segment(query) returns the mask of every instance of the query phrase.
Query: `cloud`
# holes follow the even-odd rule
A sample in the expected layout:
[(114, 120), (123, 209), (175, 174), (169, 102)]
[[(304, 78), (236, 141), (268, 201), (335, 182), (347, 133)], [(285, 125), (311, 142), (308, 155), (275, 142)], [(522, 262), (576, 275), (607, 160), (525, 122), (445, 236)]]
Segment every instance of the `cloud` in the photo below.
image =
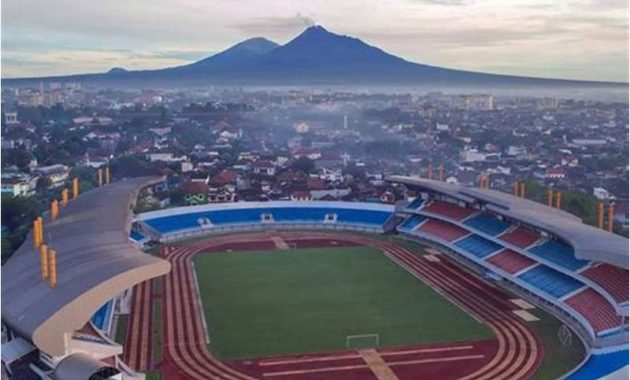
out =
[(465, 6), (473, 4), (474, 0), (413, 0), (422, 3), (430, 5), (451, 6)]
[(314, 18), (298, 12), (295, 15), (287, 17), (258, 17), (246, 22), (242, 22), (231, 25), (235, 28), (246, 33), (254, 35), (274, 35), (292, 33), (299, 31), (316, 24), (316, 22)]

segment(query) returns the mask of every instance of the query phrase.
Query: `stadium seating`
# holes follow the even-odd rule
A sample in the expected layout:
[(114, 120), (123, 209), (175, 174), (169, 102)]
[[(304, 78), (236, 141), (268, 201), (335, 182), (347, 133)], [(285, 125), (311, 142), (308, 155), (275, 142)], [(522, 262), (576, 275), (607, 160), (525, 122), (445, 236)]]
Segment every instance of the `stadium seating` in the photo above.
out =
[(455, 204), (441, 201), (435, 201), (427, 205), (422, 208), (423, 211), (429, 212), (447, 217), (456, 220), (461, 220), (471, 215), (477, 211), (473, 209), (461, 207)]
[(113, 311), (114, 303), (112, 299), (105, 304), (92, 316), (91, 321), (95, 327), (102, 331), (108, 331), (111, 318)]
[(493, 236), (496, 236), (502, 233), (509, 228), (509, 224), (491, 216), (484, 214), (479, 214), (464, 221), (463, 223), (474, 228), (478, 230), (486, 233)]
[(542, 244), (531, 248), (530, 247), (529, 252), (550, 262), (570, 270), (577, 270), (584, 267), (589, 263), (588, 261), (576, 259), (574, 255), (574, 251), (571, 247), (553, 240), (549, 240)]
[(498, 251), (501, 247), (501, 246), (491, 241), (474, 234), (456, 242), (455, 245), (461, 248), (479, 258), (483, 258), (494, 252)]
[(554, 297), (559, 298), (574, 291), (575, 291), (584, 286), (581, 282), (573, 278), (563, 274), (553, 269), (543, 265), (539, 265), (517, 276), (522, 280), (533, 286)]
[(523, 227), (519, 227), (514, 230), (503, 234), (498, 238), (520, 248), (525, 248), (531, 245), (540, 239), (540, 235), (533, 231)]
[(269, 215), (273, 218), (268, 222), (285, 223), (324, 223), (327, 215), (336, 214), (336, 223), (347, 224), (366, 225), (371, 227), (382, 226), (392, 214), (386, 211), (353, 209), (312, 207), (272, 207), (268, 208), (246, 208), (218, 210), (160, 217), (146, 220), (146, 224), (162, 233), (195, 228), (200, 227), (199, 220), (206, 219), (216, 226), (233, 225), (244, 225), (261, 223), (263, 215)]
[(453, 241), (458, 239), (469, 234), (469, 232), (459, 227), (446, 222), (431, 219), (424, 223), (420, 226), (419, 231), (435, 236), (447, 241)]
[(383, 225), (392, 214), (389, 212), (383, 211), (348, 209), (333, 209), (332, 211), (329, 209), (322, 209), (327, 213), (333, 213), (337, 214), (337, 221), (341, 223), (363, 224), (376, 225)]
[(629, 281), (628, 277), (629, 275), (628, 270), (623, 269), (607, 264), (602, 263), (592, 267), (588, 268), (581, 272), (581, 275), (589, 279), (603, 288), (618, 302), (620, 303), (628, 301), (629, 294), (628, 293)]
[(415, 199), (412, 202), (406, 206), (409, 210), (410, 209), (416, 210), (421, 207), (424, 201), (420, 198), (419, 197)]
[(576, 294), (565, 300), (565, 303), (574, 309), (585, 317), (591, 325), (596, 333), (597, 333), (620, 326), (620, 317), (617, 316), (615, 310), (609, 302), (601, 295), (591, 288), (589, 288)]
[(423, 222), (426, 218), (420, 215), (413, 215), (413, 216), (406, 220), (400, 227), (400, 229), (410, 231), (414, 230), (419, 224)]
[(608, 375), (628, 365), (628, 357), (629, 351), (627, 349), (609, 353), (597, 354), (591, 354), (587, 360), (578, 370), (567, 377), (566, 380), (590, 380), (603, 378)]
[(510, 274), (515, 274), (537, 263), (533, 260), (527, 257), (508, 249), (504, 249), (499, 253), (489, 258), (487, 261), (496, 267), (501, 269)]
[(131, 230), (130, 234), (130, 238), (135, 241), (138, 242), (146, 238), (145, 237), (141, 232), (135, 230)]

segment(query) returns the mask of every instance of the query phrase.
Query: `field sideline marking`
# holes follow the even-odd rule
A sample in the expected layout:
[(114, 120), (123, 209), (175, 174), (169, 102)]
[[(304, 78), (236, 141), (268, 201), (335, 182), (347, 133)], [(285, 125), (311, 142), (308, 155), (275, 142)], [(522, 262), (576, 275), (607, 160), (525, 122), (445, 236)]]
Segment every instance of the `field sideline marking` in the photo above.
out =
[(195, 267), (195, 263), (191, 260), (191, 266), (195, 292), (198, 303), (200, 307), (200, 313), (204, 331), (206, 344), (210, 344), (209, 330), (208, 327), (205, 316), (205, 313), (201, 297), (200, 296), (200, 290)]

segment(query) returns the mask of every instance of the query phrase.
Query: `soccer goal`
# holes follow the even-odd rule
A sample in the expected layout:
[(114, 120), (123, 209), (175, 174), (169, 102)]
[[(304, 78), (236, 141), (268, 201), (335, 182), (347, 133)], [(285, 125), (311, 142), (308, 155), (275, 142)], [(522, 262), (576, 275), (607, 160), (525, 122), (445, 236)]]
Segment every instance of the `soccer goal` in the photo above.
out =
[(359, 335), (352, 335), (346, 336), (346, 348), (352, 350), (360, 349), (377, 348), (380, 346), (379, 334), (361, 334)]

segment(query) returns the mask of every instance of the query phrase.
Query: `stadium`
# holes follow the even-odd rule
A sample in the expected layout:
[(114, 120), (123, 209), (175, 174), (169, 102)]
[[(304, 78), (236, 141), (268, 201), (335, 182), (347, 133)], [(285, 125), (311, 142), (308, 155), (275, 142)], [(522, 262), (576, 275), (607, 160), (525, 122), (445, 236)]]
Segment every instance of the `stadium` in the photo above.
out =
[(78, 196), (59, 211), (58, 219), (47, 212), (37, 233), (58, 254), (51, 272), (32, 235), (2, 269), (2, 329), (7, 341), (2, 348), (3, 370), (16, 379), (399, 379), (577, 379), (628, 378), (628, 240), (584, 223), (578, 218), (556, 208), (486, 188), (464, 187), (428, 179), (392, 176), (386, 180), (407, 190), (408, 198), (394, 205), (373, 203), (298, 201), (243, 202), (172, 208), (133, 215), (137, 195), (162, 184), (163, 178), (132, 178), (108, 184)]

